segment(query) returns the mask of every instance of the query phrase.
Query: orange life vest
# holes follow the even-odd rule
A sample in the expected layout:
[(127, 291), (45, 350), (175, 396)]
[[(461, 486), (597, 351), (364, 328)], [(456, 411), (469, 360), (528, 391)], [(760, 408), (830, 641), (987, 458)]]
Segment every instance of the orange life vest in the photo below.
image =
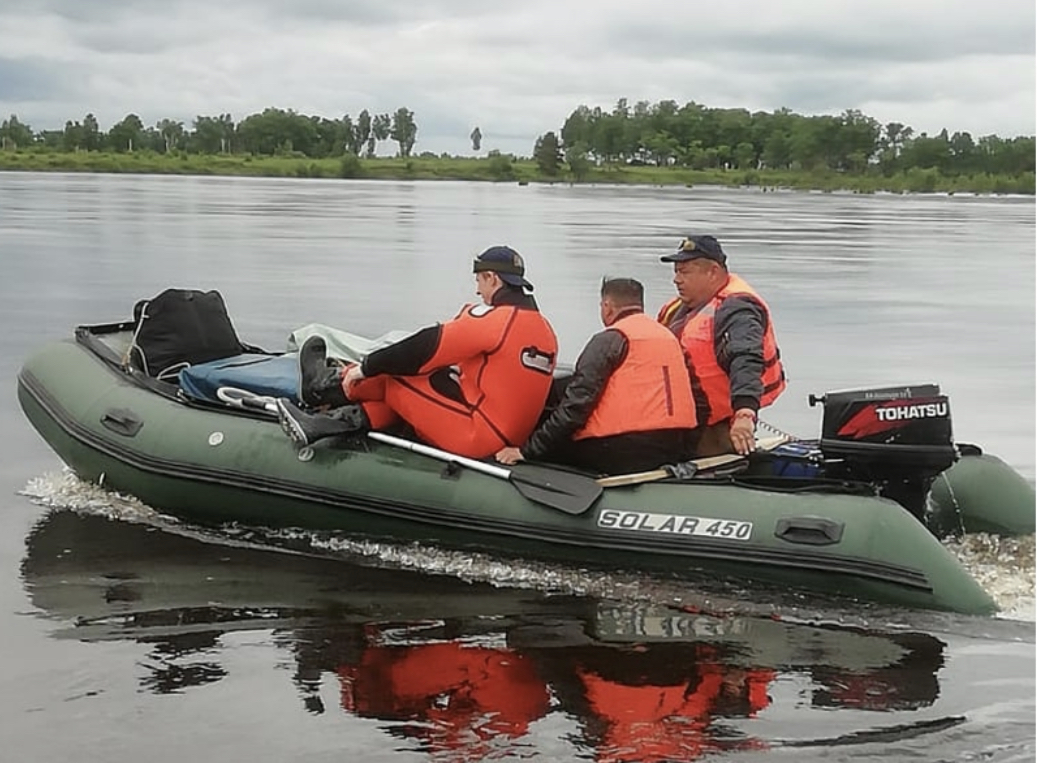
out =
[(669, 330), (642, 312), (623, 316), (606, 330), (617, 330), (627, 338), (628, 352), (622, 364), (614, 370), (586, 424), (573, 435), (573, 439), (610, 436), (624, 433), (696, 427), (697, 423), (689, 376), (680, 344)]
[[(522, 444), (532, 432), (541, 414), (549, 393), (557, 358), (557, 339), (549, 323), (538, 310), (508, 306), (466, 305), (456, 318), (443, 324), (439, 343), (433, 355), (418, 372), (425, 374), (442, 367), (457, 366), (458, 381), (467, 404), (455, 403), (458, 407), (484, 419), (488, 426), (498, 434), (502, 444)], [(452, 416), (446, 419), (452, 427), (457, 419)], [(427, 428), (434, 428), (434, 422), (425, 422)]]
[[(727, 283), (711, 300), (692, 314), (680, 330), (679, 338), (692, 374), (692, 391), (700, 410), (709, 409), (708, 420), (700, 423), (711, 425), (729, 419), (733, 414), (730, 390), (730, 379), (718, 362), (714, 327), (716, 312), (725, 299), (732, 296), (749, 296), (762, 307), (766, 315), (766, 323), (763, 341), (764, 368), (762, 377), (763, 391), (760, 401), (760, 408), (772, 404), (786, 387), (786, 381), (769, 309), (766, 303), (746, 281), (734, 274), (730, 274)], [(678, 297), (664, 305), (659, 313), (658, 321), (669, 327), (682, 303)]]

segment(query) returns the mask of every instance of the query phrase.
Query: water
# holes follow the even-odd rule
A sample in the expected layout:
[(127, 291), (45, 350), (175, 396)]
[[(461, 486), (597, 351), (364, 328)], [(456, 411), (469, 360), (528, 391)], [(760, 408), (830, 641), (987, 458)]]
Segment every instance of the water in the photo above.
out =
[[(12, 393), (20, 360), (40, 342), (68, 336), (73, 325), (127, 318), (134, 302), (172, 286), (220, 289), (244, 339), (280, 349), (291, 329), (316, 320), (369, 335), (441, 319), (475, 296), (469, 260), (486, 245), (508, 242), (524, 254), (539, 302), (558, 330), (563, 358), (572, 360), (597, 323), (597, 286), (602, 274), (642, 279), (652, 307), (671, 296), (669, 268), (657, 261), (688, 230), (715, 232), (737, 270), (769, 298), (791, 379), (789, 391), (764, 418), (794, 435), (816, 435), (821, 413), (805, 405), (806, 394), (856, 386), (937, 381), (951, 397), (957, 439), (980, 444), (1034, 480), (1034, 200), (828, 195), (725, 190), (0, 174), (0, 306), (7, 330), (0, 339), (0, 373), (10, 393), (0, 405), (0, 485), (5, 509), (0, 519), (0, 619), (3, 635), (0, 739), (33, 761), (323, 760), (599, 760), (786, 759), (839, 761), (879, 759), (1024, 761), (1035, 758), (1033, 541), (967, 537), (955, 550), (1006, 610), (1006, 618), (969, 618), (731, 589), (706, 594), (675, 582), (617, 571), (614, 575), (325, 536), (268, 537), (240, 527), (214, 537), (72, 479), (24, 421)], [(271, 543), (322, 554), (331, 559), (268, 550)]]

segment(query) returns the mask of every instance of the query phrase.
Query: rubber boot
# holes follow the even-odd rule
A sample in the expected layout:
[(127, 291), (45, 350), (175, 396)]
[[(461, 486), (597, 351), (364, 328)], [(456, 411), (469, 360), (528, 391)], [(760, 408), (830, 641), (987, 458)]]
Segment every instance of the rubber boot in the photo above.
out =
[(322, 337), (312, 336), (303, 343), (299, 355), (299, 398), (306, 406), (313, 407), (330, 406), (336, 409), (349, 403), (341, 387), (341, 367), (337, 365), (329, 367), (326, 355), (326, 344)]
[(325, 414), (309, 414), (285, 398), (279, 398), (276, 403), (280, 426), (287, 436), (300, 447), (310, 445), (321, 439), (370, 430), (370, 421), (360, 404), (349, 404), (333, 409)]

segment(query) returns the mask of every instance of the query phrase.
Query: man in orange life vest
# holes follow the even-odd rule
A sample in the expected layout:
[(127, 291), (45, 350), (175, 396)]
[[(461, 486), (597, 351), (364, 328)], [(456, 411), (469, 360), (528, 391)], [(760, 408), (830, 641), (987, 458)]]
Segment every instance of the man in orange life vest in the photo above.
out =
[(496, 454), (497, 460), (510, 465), (521, 459), (551, 458), (597, 472), (611, 473), (646, 470), (689, 457), (693, 451), (696, 422), (691, 386), (680, 344), (668, 330), (643, 312), (643, 285), (629, 277), (602, 280), (600, 314), (606, 329), (594, 335), (580, 354), (561, 402), (520, 448), (506, 447)]
[(662, 307), (657, 318), (677, 336), (686, 355), (699, 424), (703, 427), (697, 447), (697, 456), (708, 456), (733, 451), (745, 456), (755, 448), (755, 427), (759, 409), (774, 402), (787, 385), (768, 306), (749, 284), (726, 268), (726, 255), (713, 235), (686, 236), (675, 253), (661, 257), (661, 261), (674, 263), (674, 282), (679, 296)]
[(388, 427), (402, 419), (413, 427), (417, 436), (435, 446), (471, 458), (484, 458), (507, 446), (523, 442), (537, 424), (550, 389), (557, 355), (557, 338), (533, 299), (521, 256), (508, 246), (493, 246), (474, 259), (476, 290), (484, 304), (465, 306), (453, 320), (425, 328), (393, 344), (368, 354), (361, 363), (342, 368), (327, 366), (325, 340), (315, 336), (305, 342), (300, 352), (300, 399), (309, 407), (332, 406), (328, 415), (311, 415), (284, 398), (276, 402), (282, 428), (300, 447), (329, 436)]

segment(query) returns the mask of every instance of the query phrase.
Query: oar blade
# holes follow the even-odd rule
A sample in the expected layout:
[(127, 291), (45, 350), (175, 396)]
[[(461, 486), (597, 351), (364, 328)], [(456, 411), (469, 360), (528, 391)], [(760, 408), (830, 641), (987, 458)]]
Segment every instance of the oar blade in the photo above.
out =
[(509, 480), (523, 496), (530, 500), (570, 514), (577, 515), (584, 513), (596, 502), (603, 492), (603, 487), (592, 477), (556, 469), (529, 464), (520, 463), (512, 467)]

